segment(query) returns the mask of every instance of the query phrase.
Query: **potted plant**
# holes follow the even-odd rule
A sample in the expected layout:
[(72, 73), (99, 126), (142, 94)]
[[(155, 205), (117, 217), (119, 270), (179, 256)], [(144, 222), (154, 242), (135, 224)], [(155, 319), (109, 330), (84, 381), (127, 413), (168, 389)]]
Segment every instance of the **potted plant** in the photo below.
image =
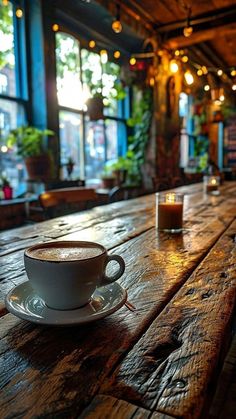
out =
[(51, 178), (52, 165), (52, 161), (51, 156), (46, 147), (46, 142), (47, 136), (53, 136), (54, 132), (48, 129), (42, 130), (32, 126), (21, 126), (17, 128), (12, 130), (11, 130), (6, 140), (8, 147), (12, 147), (17, 146), (17, 154), (24, 158), (28, 174), (30, 180), (45, 181)]
[(89, 117), (91, 121), (99, 120), (104, 118), (103, 110), (104, 110), (103, 98), (101, 94), (98, 93), (93, 96), (86, 101), (87, 108), (87, 112)]
[(112, 189), (115, 185), (115, 178), (109, 165), (108, 164), (103, 167), (103, 171), (101, 175), (102, 182), (105, 189)]
[(6, 176), (4, 175), (2, 175), (0, 179), (0, 182), (3, 193), (3, 198), (7, 200), (8, 199), (12, 199), (13, 195), (13, 188), (11, 187), (10, 182)]

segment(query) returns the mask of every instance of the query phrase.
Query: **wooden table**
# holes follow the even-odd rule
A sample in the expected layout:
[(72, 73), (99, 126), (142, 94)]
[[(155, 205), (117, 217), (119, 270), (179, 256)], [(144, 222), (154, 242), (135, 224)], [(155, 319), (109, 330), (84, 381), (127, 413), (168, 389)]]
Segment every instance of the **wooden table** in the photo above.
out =
[[(0, 357), (0, 418), (115, 418), (149, 418), (154, 419), (207, 417), (207, 410), (215, 387), (217, 375), (228, 347), (235, 300), (236, 280), (235, 266), (236, 204), (236, 182), (229, 182), (221, 186), (221, 193), (218, 197), (204, 196), (201, 183), (177, 189), (186, 194), (184, 232), (178, 236), (157, 232), (155, 228), (155, 196), (151, 195), (128, 201), (95, 208), (88, 211), (5, 232), (0, 235), (1, 280)], [(26, 280), (23, 262), (23, 250), (34, 243), (59, 239), (97, 241), (106, 246), (110, 251), (122, 255), (126, 263), (126, 271), (119, 283), (127, 289), (129, 301), (137, 308), (135, 312), (129, 311), (125, 306), (107, 318), (82, 327), (62, 328), (38, 326), (19, 319), (6, 311), (4, 304), (4, 295), (14, 286)]]

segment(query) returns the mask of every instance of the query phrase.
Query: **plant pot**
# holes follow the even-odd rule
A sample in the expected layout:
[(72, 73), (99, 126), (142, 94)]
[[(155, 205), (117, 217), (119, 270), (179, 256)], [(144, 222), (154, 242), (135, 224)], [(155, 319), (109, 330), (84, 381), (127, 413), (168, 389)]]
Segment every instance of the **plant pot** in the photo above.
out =
[(87, 106), (87, 112), (89, 116), (90, 120), (97, 120), (102, 119), (104, 118), (103, 111), (104, 106), (103, 103), (103, 99), (100, 97), (95, 97), (87, 100), (86, 104)]
[(40, 181), (46, 181), (50, 179), (51, 178), (51, 174), (52, 166), (50, 156), (46, 154), (42, 155), (28, 157), (25, 160), (25, 162), (28, 174), (29, 180)]
[(107, 178), (102, 178), (103, 186), (106, 189), (112, 189), (115, 185), (115, 178), (113, 177), (105, 177)]
[(10, 186), (3, 186), (2, 189), (4, 196), (4, 198), (5, 200), (12, 199), (13, 195), (13, 188)]
[(125, 183), (127, 175), (127, 170), (123, 169), (115, 169), (117, 170), (113, 170), (113, 174), (115, 178), (116, 182), (116, 185), (119, 186), (120, 186)]

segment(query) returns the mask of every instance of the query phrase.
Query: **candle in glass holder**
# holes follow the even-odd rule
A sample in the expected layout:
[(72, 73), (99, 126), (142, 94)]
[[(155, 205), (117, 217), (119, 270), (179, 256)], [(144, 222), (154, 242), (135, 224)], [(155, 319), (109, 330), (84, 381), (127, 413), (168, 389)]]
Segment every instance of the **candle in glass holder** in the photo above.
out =
[(218, 195), (219, 193), (219, 189), (218, 189), (220, 181), (220, 177), (218, 176), (204, 176), (203, 180), (204, 184), (204, 191), (208, 194)]
[(167, 231), (172, 233), (181, 232), (183, 225), (183, 194), (171, 192), (172, 193), (156, 193), (156, 206), (157, 228), (161, 230)]

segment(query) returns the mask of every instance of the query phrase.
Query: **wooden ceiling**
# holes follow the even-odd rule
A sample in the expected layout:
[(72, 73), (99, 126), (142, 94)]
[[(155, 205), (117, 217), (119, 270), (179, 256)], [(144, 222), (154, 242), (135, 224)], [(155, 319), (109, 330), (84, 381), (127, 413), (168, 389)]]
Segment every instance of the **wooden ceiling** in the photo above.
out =
[[(212, 65), (220, 65), (225, 68), (236, 66), (236, 0), (138, 0), (123, 0), (118, 1), (127, 13), (129, 13), (129, 9), (143, 22), (152, 34), (156, 34), (163, 46), (170, 48), (190, 47), (191, 51), (200, 49), (202, 55), (207, 48), (207, 56), (213, 60)], [(186, 25), (187, 15), (190, 10), (190, 22), (193, 29), (193, 34), (188, 38), (183, 37), (183, 29)]]

